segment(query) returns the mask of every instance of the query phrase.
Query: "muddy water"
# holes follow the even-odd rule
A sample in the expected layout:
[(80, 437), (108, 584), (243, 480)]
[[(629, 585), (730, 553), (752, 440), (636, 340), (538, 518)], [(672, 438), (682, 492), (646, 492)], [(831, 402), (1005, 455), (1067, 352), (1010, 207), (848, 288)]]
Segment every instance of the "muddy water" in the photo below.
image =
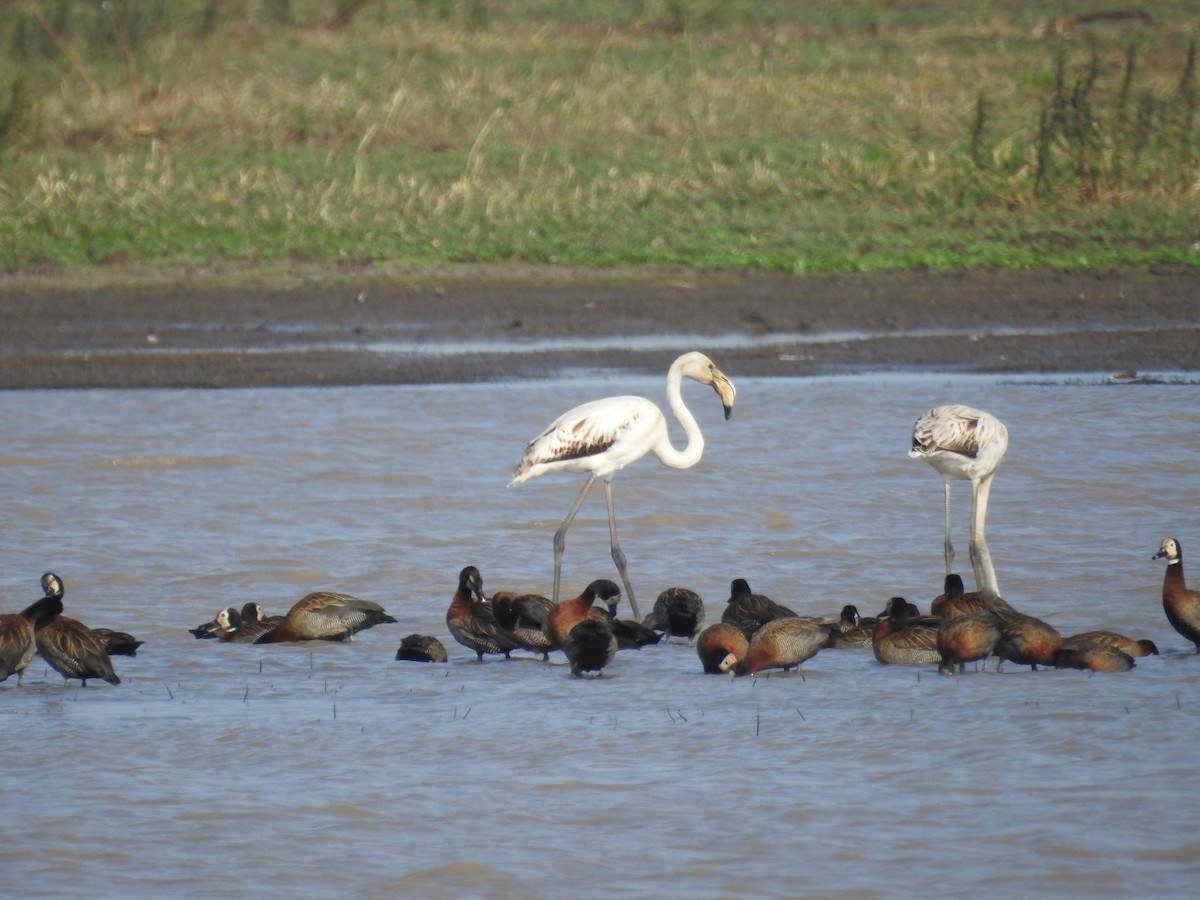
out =
[[(162, 896), (744, 896), (909, 896), (925, 892), (932, 876), (948, 893), (1190, 896), (1200, 869), (1199, 661), (1166, 623), (1159, 600), (1162, 564), (1149, 559), (1166, 534), (1200, 548), (1200, 405), (1194, 388), (915, 375), (755, 380), (732, 373), (740, 390), (733, 418), (725, 423), (713, 394), (692, 384), (685, 393), (709, 441), (702, 463), (683, 473), (644, 460), (616, 477), (621, 534), (643, 610), (661, 589), (678, 583), (700, 591), (715, 622), (734, 576), (805, 613), (833, 614), (848, 601), (874, 613), (895, 593), (927, 605), (942, 581), (941, 481), (928, 465), (905, 458), (912, 419), (935, 403), (962, 402), (985, 407), (1010, 425), (1011, 443), (992, 494), (988, 539), (1005, 598), (1068, 632), (1107, 626), (1155, 640), (1165, 651), (1124, 676), (1008, 669), (940, 679), (932, 669), (879, 667), (868, 652), (824, 650), (799, 673), (736, 681), (701, 674), (694, 650), (681, 642), (621, 654), (602, 679), (573, 680), (562, 661), (476, 659), (448, 637), (443, 616), (461, 566), (478, 565), (486, 587), (549, 591), (551, 534), (581, 483), (563, 475), (505, 489), (524, 442), (570, 404), (625, 391), (661, 397), (661, 385), (642, 378), (585, 376), (525, 384), (217, 392), (26, 392), (1, 395), (0, 475), (5, 495), (0, 610), (19, 610), (38, 595), (38, 576), (50, 568), (65, 579), (67, 613), (92, 625), (128, 629), (147, 642), (136, 658), (117, 658), (121, 686), (68, 687), (36, 660), (23, 685), (0, 684), (2, 894)], [(400, 620), (344, 645), (248, 647), (195, 641), (187, 631), (223, 606), (254, 599), (275, 613), (318, 587), (378, 600)], [(612, 573), (602, 494), (595, 494), (569, 533), (563, 579), (571, 590)], [(401, 636), (417, 630), (440, 636), (452, 655), (446, 666), (394, 662)], [(955, 491), (956, 537), (965, 563), (967, 490)]]

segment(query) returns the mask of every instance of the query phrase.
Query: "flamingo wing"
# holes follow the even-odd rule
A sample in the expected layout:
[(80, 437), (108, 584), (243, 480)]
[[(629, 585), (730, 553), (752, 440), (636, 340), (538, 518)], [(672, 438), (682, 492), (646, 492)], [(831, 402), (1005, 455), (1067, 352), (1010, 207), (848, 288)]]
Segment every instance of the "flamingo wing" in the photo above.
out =
[(980, 411), (966, 406), (937, 407), (918, 419), (913, 427), (912, 449), (914, 454), (927, 454), (939, 451), (951, 452), (970, 458), (975, 458), (983, 447), (997, 439), (1003, 426), (995, 418)]
[[(552, 464), (598, 457), (612, 450), (614, 446), (642, 434), (651, 435), (655, 427), (664, 420), (657, 406), (647, 399), (635, 396), (619, 396), (585, 403), (563, 414), (527, 445), (524, 455), (513, 476), (513, 483), (518, 484), (539, 474)], [(633, 441), (638, 446), (630, 458), (615, 458), (607, 470), (612, 471), (644, 454), (652, 442)]]

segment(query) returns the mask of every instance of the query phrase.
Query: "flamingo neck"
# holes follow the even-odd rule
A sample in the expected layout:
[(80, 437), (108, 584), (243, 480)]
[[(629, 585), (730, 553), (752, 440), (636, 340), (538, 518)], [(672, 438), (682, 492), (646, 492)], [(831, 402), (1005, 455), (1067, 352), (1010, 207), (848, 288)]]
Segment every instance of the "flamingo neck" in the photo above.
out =
[(666, 390), (669, 407), (684, 430), (687, 442), (682, 450), (678, 450), (671, 444), (669, 434), (664, 433), (663, 438), (653, 451), (662, 464), (681, 469), (693, 467), (702, 458), (705, 442), (696, 420), (683, 401), (681, 393), (682, 370), (674, 366), (668, 372)]

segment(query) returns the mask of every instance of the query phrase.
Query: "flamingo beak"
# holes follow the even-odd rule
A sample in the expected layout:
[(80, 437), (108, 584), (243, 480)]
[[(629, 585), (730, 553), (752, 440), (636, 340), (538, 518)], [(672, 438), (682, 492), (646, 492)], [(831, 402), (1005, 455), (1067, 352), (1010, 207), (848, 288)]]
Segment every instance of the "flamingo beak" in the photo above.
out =
[(736, 394), (736, 390), (732, 382), (719, 370), (714, 369), (712, 386), (720, 398), (723, 406), (726, 421), (730, 418)]

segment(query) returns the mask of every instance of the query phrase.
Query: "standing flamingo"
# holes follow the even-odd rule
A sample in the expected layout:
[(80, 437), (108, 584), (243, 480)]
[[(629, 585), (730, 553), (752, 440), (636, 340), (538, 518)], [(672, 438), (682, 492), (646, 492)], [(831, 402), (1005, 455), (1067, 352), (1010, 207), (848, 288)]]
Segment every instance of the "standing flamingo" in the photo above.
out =
[(969, 551), (978, 590), (989, 589), (999, 595), (997, 579), (986, 543), (984, 522), (993, 475), (1008, 446), (1008, 430), (995, 416), (961, 404), (935, 407), (917, 419), (914, 425), (909, 457), (927, 460), (944, 478), (945, 516), (944, 550), (946, 574), (951, 574), (954, 551), (951, 539), (950, 512), (950, 481), (969, 480), (972, 486), (972, 502)]
[(686, 433), (687, 445), (680, 451), (671, 444), (664, 415), (655, 403), (639, 396), (619, 396), (588, 402), (564, 413), (529, 443), (509, 485), (511, 487), (552, 471), (588, 472), (588, 479), (554, 536), (553, 601), (558, 602), (565, 534), (597, 477), (604, 480), (609, 522), (611, 554), (621, 576), (635, 619), (640, 621), (640, 613), (627, 571), (625, 556), (619, 547), (611, 484), (615, 472), (650, 452), (667, 466), (683, 469), (695, 465), (701, 458), (705, 442), (695, 419), (680, 397), (683, 376), (713, 387), (721, 399), (728, 420), (736, 394), (733, 384), (704, 354), (693, 351), (677, 358), (668, 371), (666, 391), (670, 408)]

